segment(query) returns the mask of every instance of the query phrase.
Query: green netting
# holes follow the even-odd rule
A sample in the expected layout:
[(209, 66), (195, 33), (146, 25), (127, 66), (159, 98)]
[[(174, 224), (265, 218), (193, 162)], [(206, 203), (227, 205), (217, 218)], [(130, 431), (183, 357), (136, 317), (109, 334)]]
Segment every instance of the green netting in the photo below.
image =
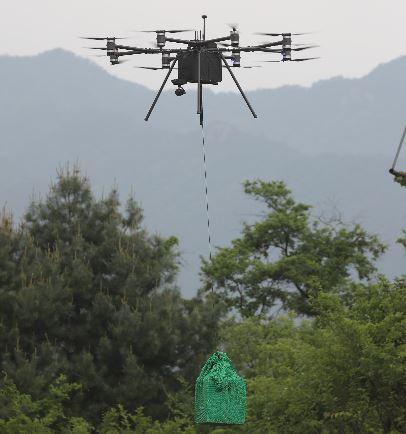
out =
[(246, 384), (244, 379), (238, 375), (226, 353), (224, 352), (216, 352), (209, 357), (202, 369), (199, 376), (196, 381), (195, 390), (195, 420), (197, 424), (242, 424), (245, 422), (246, 410)]

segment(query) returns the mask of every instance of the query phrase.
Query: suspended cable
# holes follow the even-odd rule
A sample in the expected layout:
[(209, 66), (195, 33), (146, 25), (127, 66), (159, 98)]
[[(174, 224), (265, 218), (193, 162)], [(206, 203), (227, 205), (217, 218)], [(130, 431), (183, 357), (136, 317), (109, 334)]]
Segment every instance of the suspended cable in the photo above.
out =
[[(210, 219), (209, 204), (208, 186), (207, 175), (207, 162), (205, 140), (204, 124), (201, 121), (202, 141), (203, 167), (204, 173), (205, 200), (206, 205), (207, 225), (208, 243), (209, 255), (209, 259), (211, 263), (212, 257), (211, 231)], [(213, 320), (215, 315), (215, 308), (214, 285), (212, 281), (211, 286), (212, 304), (212, 308)], [(218, 331), (215, 327), (214, 338), (217, 346), (218, 344)]]
[(202, 122), (201, 126), (202, 136), (202, 141), (203, 163), (204, 174), (205, 190), (205, 198), (206, 206), (207, 224), (208, 236), (209, 258), (211, 262), (212, 257), (211, 234), (210, 222), (209, 203), (208, 190), (207, 173), (206, 152), (205, 139), (204, 126)]

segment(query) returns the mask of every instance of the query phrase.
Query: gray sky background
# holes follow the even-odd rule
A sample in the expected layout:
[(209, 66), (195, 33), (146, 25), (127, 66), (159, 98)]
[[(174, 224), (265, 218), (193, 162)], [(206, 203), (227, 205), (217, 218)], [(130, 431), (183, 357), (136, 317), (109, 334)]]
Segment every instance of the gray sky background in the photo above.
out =
[[(154, 39), (154, 35), (131, 33), (136, 29), (177, 28), (200, 28), (202, 13), (208, 14), (207, 37), (215, 37), (228, 34), (226, 23), (235, 22), (239, 24), (241, 35), (241, 44), (250, 44), (267, 39), (251, 34), (257, 31), (270, 32), (301, 32), (314, 31), (318, 33), (297, 37), (294, 42), (320, 43), (321, 47), (303, 53), (322, 57), (322, 59), (310, 62), (284, 64), (280, 63), (270, 64), (258, 69), (238, 71), (238, 76), (246, 89), (277, 87), (286, 84), (297, 84), (308, 85), (318, 80), (335, 76), (358, 77), (366, 74), (378, 64), (406, 54), (406, 0), (298, 0), (282, 1), (248, 0), (244, 1), (210, 0), (198, 2), (191, 0), (158, 0), (143, 2), (136, 0), (0, 0), (1, 54), (20, 55), (31, 55), (60, 46), (106, 67), (112, 74), (155, 88), (162, 82), (163, 72), (135, 70), (134, 65), (160, 66), (160, 56), (133, 56), (131, 62), (110, 68), (107, 58), (92, 57), (95, 51), (83, 49), (87, 42), (76, 38), (80, 35), (122, 35), (131, 37), (131, 43), (147, 43)], [(249, 54), (242, 57), (242, 65), (255, 64), (255, 60), (263, 60), (263, 55)], [(215, 90), (234, 90), (234, 84), (228, 79)]]

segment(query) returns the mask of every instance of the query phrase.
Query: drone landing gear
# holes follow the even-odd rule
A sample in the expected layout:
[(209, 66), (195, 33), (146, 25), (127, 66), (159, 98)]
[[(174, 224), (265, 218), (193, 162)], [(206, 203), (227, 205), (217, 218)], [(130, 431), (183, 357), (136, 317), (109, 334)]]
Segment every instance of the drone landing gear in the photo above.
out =
[(406, 178), (406, 172), (400, 171), (396, 171), (395, 168), (401, 150), (405, 139), (406, 137), (406, 128), (405, 126), (399, 145), (391, 168), (388, 173), (390, 173), (396, 177), (401, 178)]
[(243, 91), (238, 81), (227, 62), (222, 52), (219, 53), (224, 64), (231, 76), (246, 103), (254, 118), (258, 118), (250, 103)]
[(166, 76), (156, 96), (147, 115), (145, 118), (145, 121), (148, 121), (149, 118), (166, 84), (172, 71), (174, 68), (178, 60), (177, 56), (172, 62), (172, 63)]

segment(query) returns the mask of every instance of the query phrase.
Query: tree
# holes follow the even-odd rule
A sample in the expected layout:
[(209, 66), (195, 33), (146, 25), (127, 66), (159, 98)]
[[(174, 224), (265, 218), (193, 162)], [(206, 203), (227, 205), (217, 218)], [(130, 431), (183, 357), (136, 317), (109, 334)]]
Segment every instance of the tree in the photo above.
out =
[(354, 274), (360, 279), (370, 279), (375, 270), (374, 261), (384, 252), (385, 248), (374, 235), (370, 235), (358, 225), (348, 227), (338, 222), (324, 224), (310, 218), (310, 205), (295, 202), (290, 191), (283, 182), (266, 182), (257, 180), (245, 183), (245, 192), (266, 205), (268, 211), (262, 220), (251, 225), (245, 224), (240, 238), (233, 240), (230, 247), (220, 248), (211, 262), (203, 261), (202, 269), (205, 279), (205, 289), (209, 290), (213, 285), (218, 295), (232, 308), (236, 309), (242, 316), (267, 315), (279, 304), (286, 309), (293, 309), (299, 314), (313, 315), (314, 312), (309, 304), (309, 298), (321, 292), (337, 292), (348, 284)]
[(42, 434), (50, 434), (55, 432), (69, 434), (89, 434), (92, 426), (83, 419), (74, 417), (67, 417), (64, 413), (63, 402), (68, 400), (72, 392), (80, 388), (78, 384), (69, 384), (64, 376), (60, 376), (49, 388), (47, 396), (41, 400), (35, 401), (28, 395), (21, 393), (12, 381), (4, 379), (0, 392), (0, 431), (4, 434), (31, 434), (35, 433)]
[(371, 285), (354, 285), (351, 291), (350, 303), (346, 304), (335, 294), (320, 293), (312, 303), (319, 314), (316, 320), (295, 323), (294, 318), (282, 317), (269, 321), (261, 321), (255, 318), (248, 319), (238, 323), (231, 321), (223, 336), (226, 348), (240, 373), (248, 380), (249, 404), (247, 424), (241, 432), (259, 433), (318, 433), (325, 432), (348, 433), (402, 433), (406, 424), (406, 288), (404, 280), (392, 284), (382, 278), (378, 283)]
[(179, 375), (191, 381), (199, 368), (199, 363), (214, 345), (212, 332), (217, 328), (217, 318), (210, 316), (211, 307), (201, 299), (183, 300), (175, 285), (178, 264), (177, 241), (174, 237), (164, 238), (158, 235), (150, 235), (142, 225), (142, 212), (133, 198), (129, 199), (122, 214), (117, 191), (113, 190), (103, 199), (95, 199), (88, 180), (76, 168), (59, 171), (57, 180), (44, 200), (31, 203), (21, 225), (15, 229), (8, 218), (4, 217), (0, 229), (0, 302), (0, 360), (3, 369), (23, 393), (28, 393), (35, 399), (42, 399), (47, 393), (49, 385), (63, 372), (70, 381), (82, 385), (65, 404), (69, 414), (85, 417), (93, 423), (101, 417), (102, 412), (119, 403), (131, 410), (144, 405), (148, 414), (158, 418), (167, 417), (166, 394), (180, 388)]

